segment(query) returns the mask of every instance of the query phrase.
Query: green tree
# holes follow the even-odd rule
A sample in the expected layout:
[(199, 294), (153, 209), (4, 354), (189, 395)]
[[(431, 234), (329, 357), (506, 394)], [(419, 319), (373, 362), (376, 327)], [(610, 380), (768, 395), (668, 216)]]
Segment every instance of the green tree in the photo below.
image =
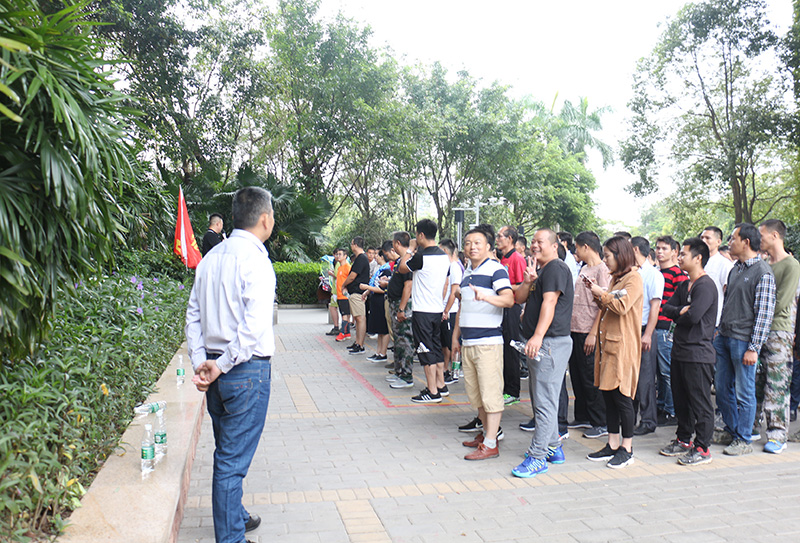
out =
[(604, 169), (614, 162), (613, 152), (611, 146), (598, 139), (595, 133), (602, 131), (601, 117), (611, 110), (606, 106), (590, 112), (588, 98), (581, 96), (576, 107), (571, 101), (566, 100), (552, 130), (563, 144), (568, 153), (582, 156), (581, 162), (585, 162), (585, 156), (587, 149), (594, 149), (600, 152)]
[[(31, 350), (47, 331), (57, 290), (112, 258), (114, 242), (123, 240), (123, 224), (131, 218), (120, 205), (120, 198), (137, 190), (139, 172), (132, 147), (128, 146), (130, 121), (134, 112), (125, 107), (125, 96), (117, 91), (104, 68), (108, 63), (102, 57), (102, 43), (95, 36), (86, 3), (78, 3), (46, 16), (34, 0), (0, 0), (0, 38), (27, 46), (29, 52), (18, 48), (4, 51), (0, 79), (9, 91), (20, 98), (19, 119), (0, 115), (0, 239), (0, 339), (4, 351), (14, 357)], [(6, 109), (16, 105), (6, 101)]]
[(782, 74), (769, 71), (775, 66), (777, 37), (765, 18), (765, 6), (763, 0), (726, 0), (686, 5), (669, 23), (652, 54), (639, 63), (635, 77), (629, 138), (622, 144), (622, 158), (626, 168), (640, 177), (628, 190), (636, 194), (652, 193), (657, 187), (657, 171), (663, 167), (659, 155), (659, 145), (664, 144), (670, 148), (669, 159), (677, 169), (677, 175), (682, 184), (703, 187), (713, 196), (723, 201), (730, 195), (731, 211), (736, 222), (757, 222), (774, 211), (774, 206), (790, 196), (790, 188), (782, 179), (769, 179), (765, 155), (786, 146), (786, 128), (790, 117), (785, 105), (788, 88)]

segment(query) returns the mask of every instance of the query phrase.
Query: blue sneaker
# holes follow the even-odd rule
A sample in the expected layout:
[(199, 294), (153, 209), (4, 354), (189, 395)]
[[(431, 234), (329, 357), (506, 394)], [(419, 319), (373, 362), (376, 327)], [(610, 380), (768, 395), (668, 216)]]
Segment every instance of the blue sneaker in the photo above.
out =
[(561, 445), (556, 448), (548, 448), (548, 452), (547, 454), (546, 461), (553, 464), (563, 464), (565, 461), (565, 455), (563, 449)]
[(773, 454), (779, 454), (783, 452), (787, 447), (786, 443), (782, 443), (775, 440), (770, 439), (764, 446), (763, 451)]
[(520, 464), (512, 470), (512, 475), (522, 478), (530, 478), (548, 471), (547, 461), (528, 457)]

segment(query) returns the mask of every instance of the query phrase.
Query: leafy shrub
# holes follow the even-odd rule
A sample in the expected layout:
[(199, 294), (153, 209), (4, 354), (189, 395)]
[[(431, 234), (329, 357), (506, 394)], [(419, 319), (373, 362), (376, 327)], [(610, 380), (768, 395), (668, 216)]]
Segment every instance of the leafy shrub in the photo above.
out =
[(322, 268), (321, 264), (309, 263), (275, 262), (274, 267), (277, 279), (277, 301), (281, 304), (312, 304), (319, 303), (316, 294)]
[(178, 281), (166, 278), (114, 274), (78, 283), (72, 291), (58, 291), (53, 333), (49, 344), (41, 346), (35, 354), (13, 362), (3, 353), (0, 360), (0, 482), (0, 540), (23, 541), (60, 530), (64, 523), (63, 514), (77, 506), (86, 486), (114, 448), (132, 418), (134, 405), (145, 398), (182, 341), (186, 307), (190, 289)]
[(116, 266), (120, 273), (149, 277), (156, 276), (168, 277), (183, 283), (191, 282), (194, 276), (194, 270), (188, 269), (175, 253), (162, 251), (119, 251), (116, 257)]

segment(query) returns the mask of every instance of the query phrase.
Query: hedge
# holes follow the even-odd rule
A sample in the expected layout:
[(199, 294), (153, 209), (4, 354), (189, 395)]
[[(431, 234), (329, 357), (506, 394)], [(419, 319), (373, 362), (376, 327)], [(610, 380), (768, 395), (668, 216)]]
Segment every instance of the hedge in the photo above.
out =
[(318, 304), (317, 291), (322, 270), (322, 264), (316, 263), (275, 262), (273, 265), (275, 270), (277, 281), (277, 300), (279, 304)]
[[(27, 541), (60, 532), (64, 525), (66, 514), (79, 505), (79, 499), (107, 457), (116, 448), (121, 436), (131, 421), (135, 404), (146, 398), (182, 341), (186, 307), (191, 286), (159, 273), (147, 276), (116, 272), (109, 275), (88, 279), (58, 293), (53, 334), (49, 342), (28, 358), (12, 361), (0, 352), (0, 489), (0, 541)], [(159, 256), (139, 255), (124, 266), (128, 269), (142, 265), (144, 260), (148, 269), (156, 270)], [(181, 271), (169, 267), (168, 274)]]

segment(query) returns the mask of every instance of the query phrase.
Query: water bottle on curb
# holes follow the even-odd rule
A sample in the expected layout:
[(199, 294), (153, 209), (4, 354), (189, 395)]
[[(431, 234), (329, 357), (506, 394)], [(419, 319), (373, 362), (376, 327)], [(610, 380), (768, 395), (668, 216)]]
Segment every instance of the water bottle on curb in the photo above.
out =
[(167, 454), (167, 436), (165, 418), (165, 412), (163, 409), (156, 412), (156, 422), (154, 438), (156, 461), (160, 461), (163, 456)]
[(459, 378), (463, 378), (463, 373), (462, 369), (460, 356), (460, 352), (454, 352), (452, 356), (452, 375)]
[(178, 356), (178, 366), (176, 371), (177, 377), (177, 387), (180, 388), (184, 384), (185, 380), (184, 358), (182, 354)]
[(152, 424), (145, 424), (144, 429), (145, 431), (141, 446), (141, 468), (142, 476), (145, 477), (154, 470), (155, 462), (155, 446), (153, 438)]
[[(509, 343), (513, 348), (525, 356), (526, 350), (526, 343), (518, 340), (513, 340)], [(541, 353), (537, 352), (537, 353), (533, 360), (537, 361), (541, 361)]]
[(134, 412), (139, 415), (146, 415), (151, 413), (155, 413), (166, 408), (166, 401), (159, 401), (157, 402), (151, 402), (142, 404), (134, 408)]

